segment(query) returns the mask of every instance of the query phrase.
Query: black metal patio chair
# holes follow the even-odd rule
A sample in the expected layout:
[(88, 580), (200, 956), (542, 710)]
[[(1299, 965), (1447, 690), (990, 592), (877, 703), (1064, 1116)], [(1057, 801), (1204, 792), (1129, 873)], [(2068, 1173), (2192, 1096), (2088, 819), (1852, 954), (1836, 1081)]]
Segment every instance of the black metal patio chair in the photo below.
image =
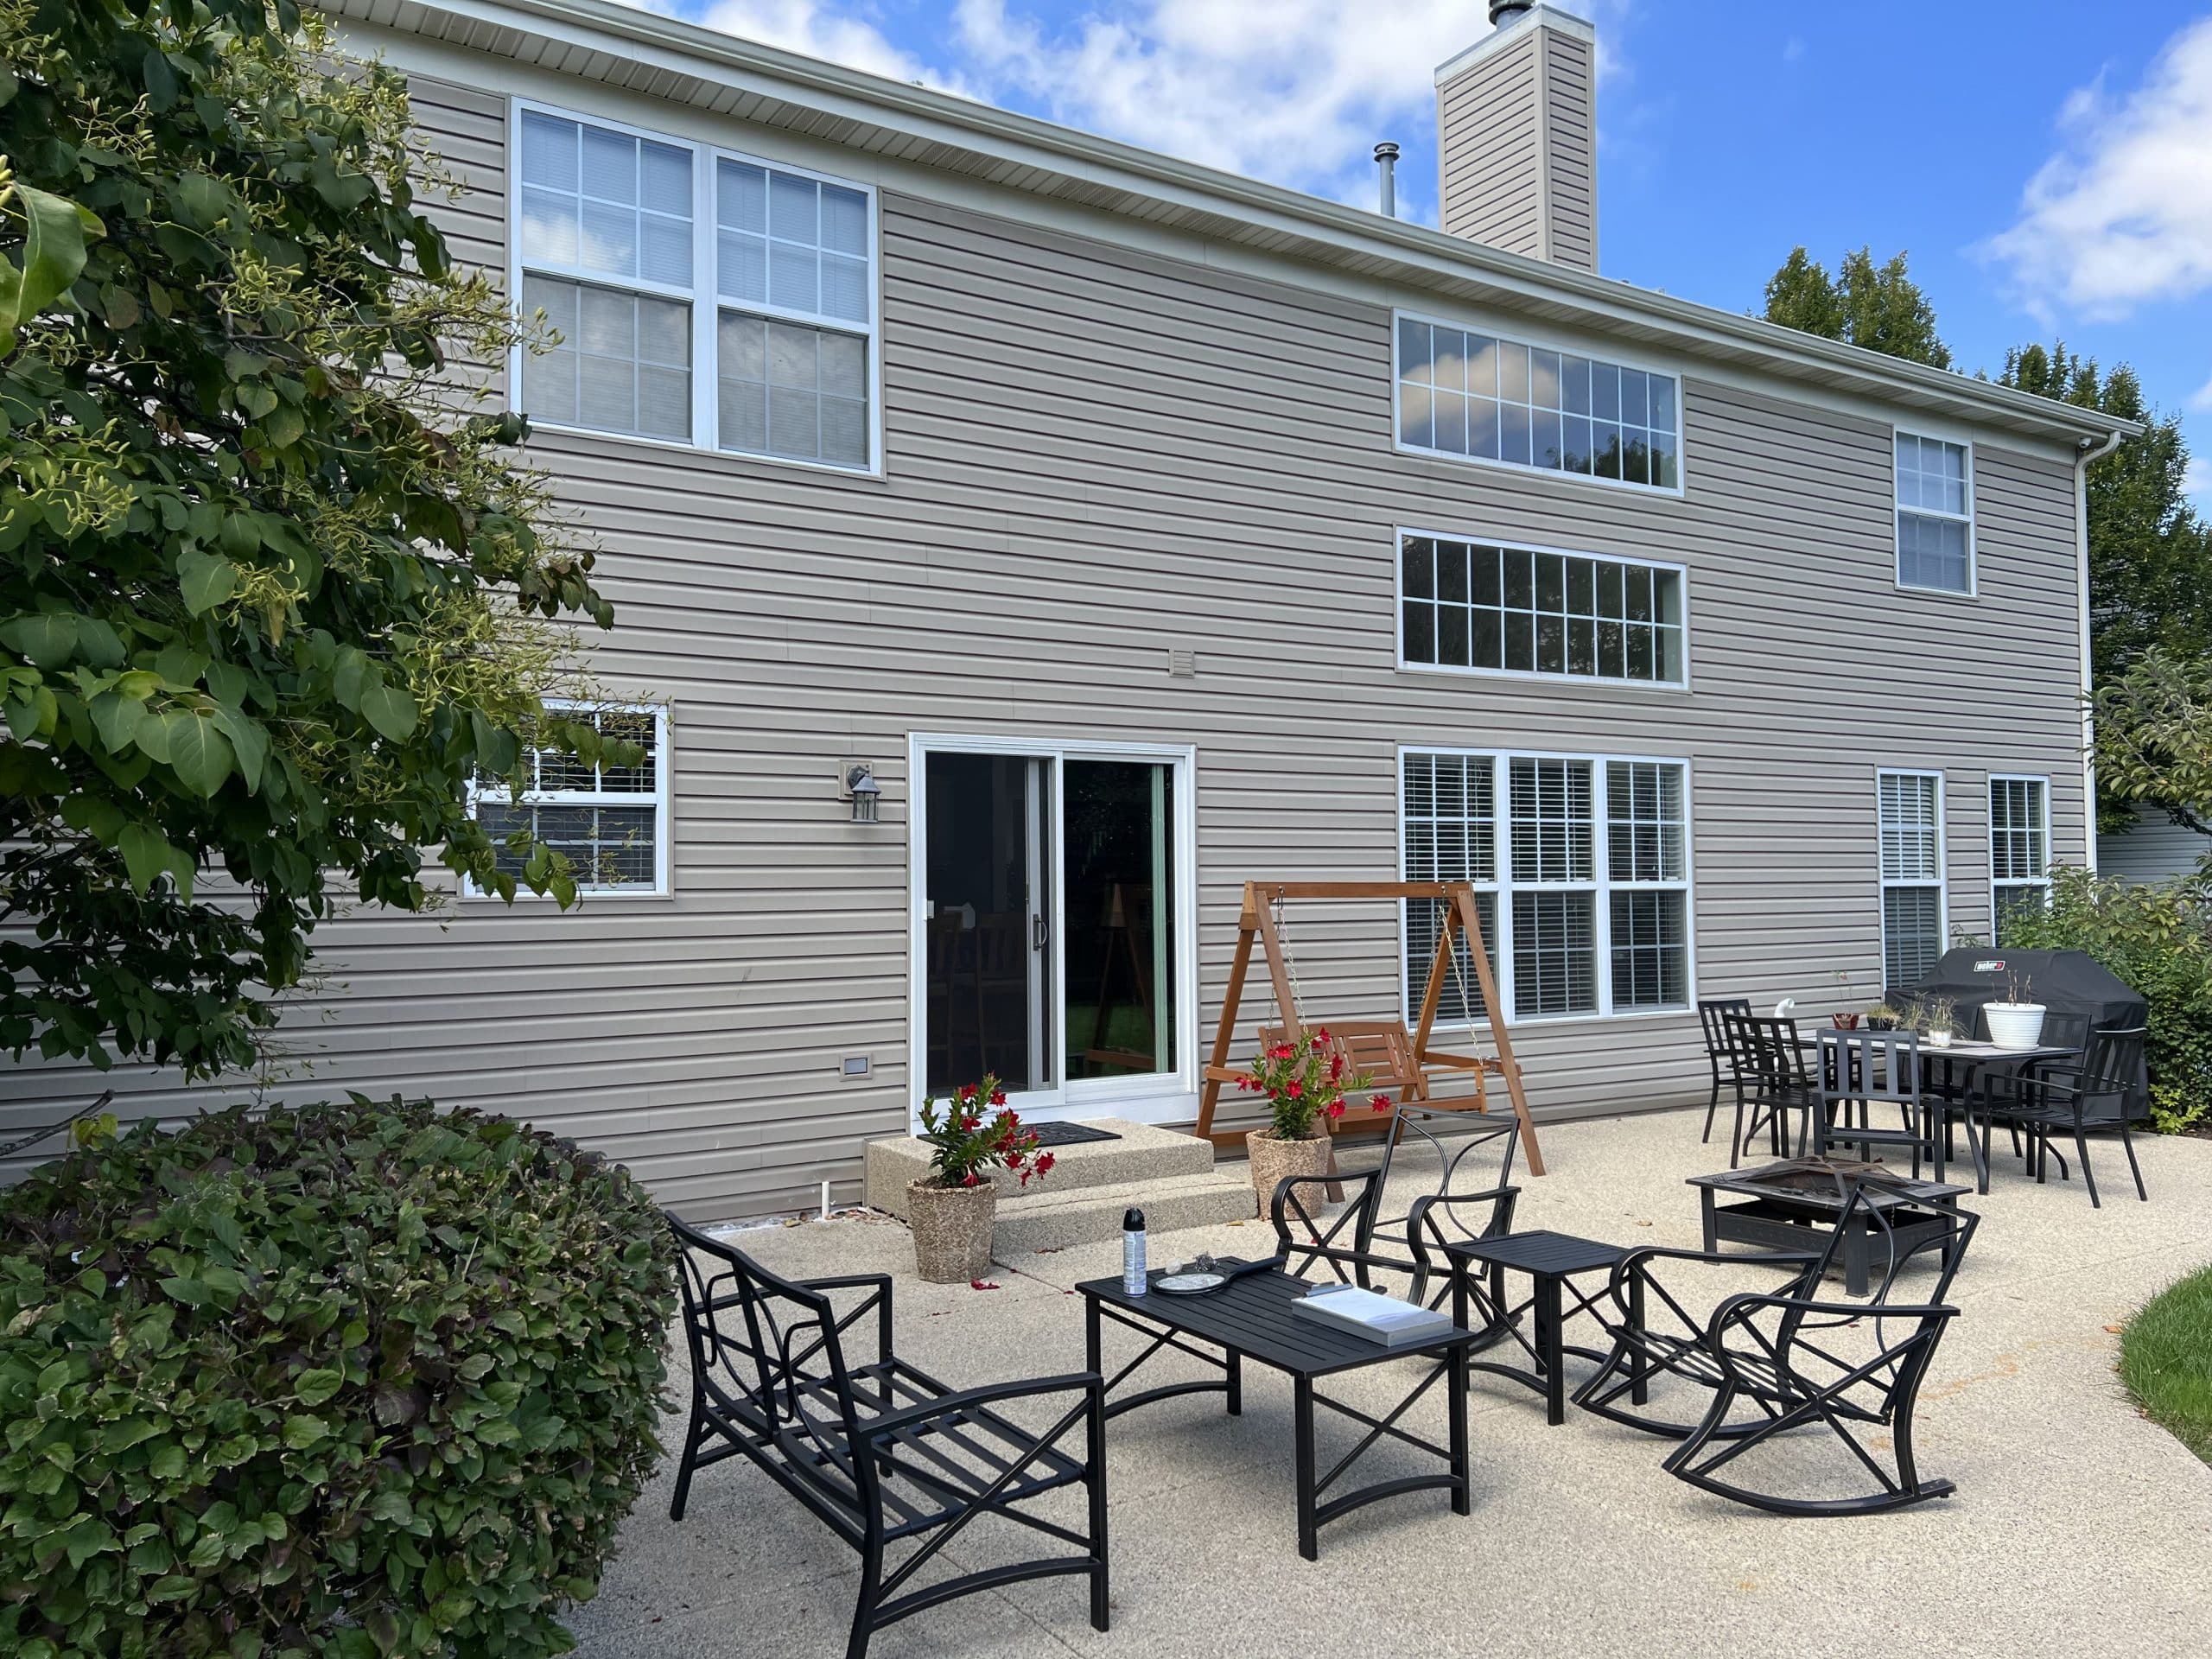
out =
[(2066, 1158), (2050, 1146), (2053, 1134), (2071, 1135), (2093, 1207), (2101, 1207), (2090, 1160), (2088, 1135), (2115, 1131), (2120, 1139), (2140, 1200), (2147, 1202), (2147, 1192), (2133, 1142), (2130, 1125), (2147, 1116), (2148, 1104), (2137, 1084), (2147, 1028), (2092, 1032), (2081, 1065), (2044, 1065), (2025, 1075), (1993, 1080), (1991, 1116), (2028, 1136), (2027, 1155), (2038, 1183), (2044, 1179), (2050, 1159), (2057, 1158), (2063, 1179), (2070, 1176)]
[(1753, 1139), (1764, 1130), (1777, 1157), (1789, 1151), (1789, 1119), (1793, 1113), (1800, 1116), (1799, 1149), (1802, 1153), (1813, 1132), (1812, 1118), (1820, 1104), (1819, 1091), (1807, 1062), (1805, 1044), (1796, 1020), (1782, 1016), (1761, 1016), (1729, 1009), (1723, 1014), (1723, 1026), (1733, 1059), (1737, 1103), (1729, 1166), (1735, 1168)]
[[(1815, 1149), (1823, 1155), (1840, 1145), (1856, 1147), (1860, 1159), (1872, 1160), (1876, 1147), (1910, 1151), (1912, 1177), (1918, 1179), (1923, 1159), (1932, 1165), (1941, 1180), (1948, 1126), (1955, 1116), (1964, 1121), (1978, 1167), (1982, 1160), (1972, 1120), (1961, 1103), (1947, 1102), (1929, 1090), (1919, 1036), (1915, 1031), (1822, 1030), (1816, 1033), (1818, 1109), (1814, 1116)], [(1894, 1128), (1874, 1120), (1895, 1107), (1901, 1122)]]
[[(696, 1471), (734, 1455), (747, 1457), (860, 1554), (861, 1567), (847, 1659), (862, 1659), (876, 1630), (958, 1596), (1031, 1579), (1079, 1573), (1089, 1577), (1092, 1627), (1109, 1628), (1103, 1385), (1094, 1370), (955, 1391), (893, 1353), (892, 1281), (880, 1274), (794, 1281), (770, 1273), (741, 1251), (671, 1217), (679, 1247), (683, 1322), (693, 1372), (691, 1404), (670, 1511), (682, 1521)], [(916, 1573), (983, 1516), (1033, 1531), (1072, 1552), (989, 1567), (915, 1587)], [(1055, 1395), (1075, 1396), (1047, 1428), (1034, 1431), (1000, 1414), (1001, 1405)], [(1052, 1518), (1056, 1492), (1080, 1486), (1088, 1494), (1087, 1527)], [(849, 1340), (874, 1348), (865, 1363), (847, 1359)], [(893, 1566), (890, 1549), (911, 1542), (917, 1546)], [(1080, 1451), (1060, 1444), (1080, 1432)]]
[[(1574, 1396), (1581, 1407), (1630, 1427), (1681, 1441), (1662, 1465), (1688, 1483), (1745, 1504), (1787, 1515), (1846, 1515), (1897, 1508), (1951, 1492), (1953, 1483), (1920, 1478), (1912, 1432), (1917, 1391), (1944, 1329), (1958, 1310), (1943, 1303), (1979, 1220), (1950, 1200), (1914, 1197), (1913, 1208), (1944, 1217), (1950, 1225), (1904, 1247), (1868, 1192), (1886, 1185), (1876, 1178), (1837, 1176), (1848, 1200), (1821, 1250), (1751, 1256), (1651, 1247), (1631, 1254), (1616, 1268), (1610, 1287), (1613, 1353)], [(1734, 1478), (1738, 1462), (1760, 1446), (1801, 1429), (1827, 1430), (1876, 1479), (1875, 1490), (1838, 1497), (1786, 1496)], [(1847, 1225), (1877, 1227), (1891, 1240), (1885, 1269), (1867, 1299), (1823, 1298), (1821, 1286)], [(1691, 1268), (1738, 1269), (1748, 1263), (1775, 1268), (1789, 1276), (1777, 1293), (1731, 1295), (1703, 1313), (1676, 1283)], [(1705, 1407), (1693, 1423), (1624, 1406), (1639, 1377), (1646, 1387), (1663, 1380), (1685, 1386)], [(1915, 1269), (1911, 1300), (1904, 1300), (1898, 1281)], [(1643, 1317), (1636, 1318), (1634, 1287), (1642, 1280)], [(1885, 1436), (1894, 1471), (1876, 1455)], [(1922, 1267), (1933, 1268), (1932, 1281), (1917, 1281)]]
[(1726, 1020), (1731, 1013), (1748, 1017), (1753, 1009), (1750, 1000), (1742, 998), (1698, 1000), (1697, 1007), (1711, 1077), (1708, 1109), (1700, 1142), (1708, 1143), (1724, 1084), (1739, 1092), (1741, 1081), (1737, 1068), (1735, 1050), (1731, 1042)]

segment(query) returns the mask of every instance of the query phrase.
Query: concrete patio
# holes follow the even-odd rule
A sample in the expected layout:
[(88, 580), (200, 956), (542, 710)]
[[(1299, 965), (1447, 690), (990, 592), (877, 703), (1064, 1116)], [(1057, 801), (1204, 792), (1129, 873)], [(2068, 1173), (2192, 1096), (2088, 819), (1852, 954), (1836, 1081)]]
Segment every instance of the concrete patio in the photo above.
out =
[[(1853, 1520), (1781, 1520), (1707, 1497), (1660, 1471), (1665, 1444), (1578, 1412), (1548, 1429), (1535, 1395), (1478, 1375), (1471, 1402), (1475, 1515), (1457, 1518), (1433, 1492), (1383, 1503), (1323, 1529), (1318, 1565), (1299, 1560), (1294, 1535), (1288, 1382), (1248, 1365), (1243, 1416), (1226, 1419), (1215, 1399), (1174, 1400), (1118, 1418), (1109, 1427), (1114, 1630), (1090, 1630), (1080, 1580), (1045, 1580), (937, 1607), (878, 1637), (877, 1656), (1299, 1656), (1358, 1651), (1483, 1655), (1955, 1652), (2200, 1656), (2212, 1647), (2212, 1471), (2133, 1409), (2113, 1375), (2119, 1325), (2141, 1300), (2212, 1255), (2212, 1141), (2145, 1136), (2139, 1142), (2152, 1202), (2136, 1202), (2115, 1146), (2098, 1161), (2107, 1205), (2093, 1211), (2078, 1183), (2037, 1187), (2001, 1153), (1982, 1228), (1951, 1297), (1961, 1308), (1923, 1393), (1917, 1436), (1923, 1473), (1955, 1479), (1958, 1496), (1896, 1515)], [(855, 1558), (760, 1471), (734, 1461), (701, 1474), (683, 1525), (668, 1522), (669, 1468), (645, 1494), (597, 1599), (570, 1618), (586, 1659), (720, 1659), (842, 1654), (854, 1601)], [(1087, 1246), (1006, 1260), (991, 1291), (920, 1285), (902, 1224), (873, 1217), (748, 1231), (739, 1242), (772, 1268), (795, 1274), (886, 1270), (896, 1274), (899, 1350), (957, 1386), (1080, 1368), (1084, 1321), (1072, 1284), (1118, 1270), (1117, 1246)], [(1726, 1148), (1699, 1145), (1697, 1116), (1662, 1114), (1556, 1125), (1544, 1131), (1551, 1174), (1523, 1184), (1518, 1223), (1627, 1243), (1697, 1244), (1697, 1204), (1682, 1178), (1726, 1164)], [(1162, 1235), (1154, 1259), (1268, 1249), (1264, 1223)], [(969, 1567), (995, 1554), (981, 1536), (952, 1552)], [(1432, 1395), (1419, 1427), (1440, 1432), (1443, 1409)]]

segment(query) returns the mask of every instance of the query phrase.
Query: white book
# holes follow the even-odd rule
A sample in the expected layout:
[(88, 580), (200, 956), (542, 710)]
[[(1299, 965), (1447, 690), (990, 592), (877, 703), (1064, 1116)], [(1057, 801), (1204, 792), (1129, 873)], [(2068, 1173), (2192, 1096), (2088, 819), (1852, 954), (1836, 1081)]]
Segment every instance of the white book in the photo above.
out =
[(1293, 1315), (1390, 1347), (1424, 1343), (1451, 1333), (1457, 1328), (1446, 1315), (1399, 1298), (1351, 1285), (1314, 1286), (1305, 1297), (1290, 1304)]

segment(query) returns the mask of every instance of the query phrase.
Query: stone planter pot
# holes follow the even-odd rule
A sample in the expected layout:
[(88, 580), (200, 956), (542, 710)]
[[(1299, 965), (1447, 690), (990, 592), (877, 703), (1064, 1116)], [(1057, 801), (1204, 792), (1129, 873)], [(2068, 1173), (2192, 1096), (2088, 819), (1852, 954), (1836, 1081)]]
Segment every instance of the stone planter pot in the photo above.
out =
[(1993, 1001), (1985, 1004), (1983, 1010), (1992, 1043), (2003, 1047), (2031, 1047), (2038, 1041), (2046, 1011), (2045, 1005)]
[(1327, 1135), (1318, 1128), (1307, 1138), (1300, 1140), (1279, 1140), (1272, 1128), (1250, 1131), (1245, 1136), (1250, 1173), (1255, 1192), (1260, 1218), (1268, 1218), (1277, 1184), (1288, 1176), (1326, 1174), (1331, 1162), (1331, 1142)]
[(964, 1283), (984, 1276), (990, 1267), (997, 1185), (988, 1178), (975, 1187), (940, 1185), (928, 1179), (909, 1182), (906, 1190), (918, 1274), (925, 1282)]

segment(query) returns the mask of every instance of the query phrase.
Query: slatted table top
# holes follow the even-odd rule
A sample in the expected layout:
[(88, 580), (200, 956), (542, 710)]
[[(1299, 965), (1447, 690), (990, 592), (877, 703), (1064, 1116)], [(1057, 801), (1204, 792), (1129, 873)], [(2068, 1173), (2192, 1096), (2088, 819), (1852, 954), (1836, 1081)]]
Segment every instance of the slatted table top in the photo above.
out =
[(1446, 1251), (1458, 1258), (1537, 1274), (1571, 1274), (1612, 1268), (1630, 1252), (1626, 1247), (1544, 1230), (1538, 1230), (1495, 1237), (1448, 1242)]
[(1294, 1376), (1316, 1377), (1409, 1356), (1441, 1354), (1473, 1339), (1461, 1330), (1427, 1341), (1390, 1347), (1295, 1317), (1289, 1307), (1306, 1294), (1308, 1282), (1277, 1269), (1244, 1274), (1215, 1294), (1176, 1297), (1154, 1290), (1140, 1297), (1127, 1294), (1118, 1275), (1079, 1283), (1075, 1288), (1084, 1297), (1240, 1354)]

